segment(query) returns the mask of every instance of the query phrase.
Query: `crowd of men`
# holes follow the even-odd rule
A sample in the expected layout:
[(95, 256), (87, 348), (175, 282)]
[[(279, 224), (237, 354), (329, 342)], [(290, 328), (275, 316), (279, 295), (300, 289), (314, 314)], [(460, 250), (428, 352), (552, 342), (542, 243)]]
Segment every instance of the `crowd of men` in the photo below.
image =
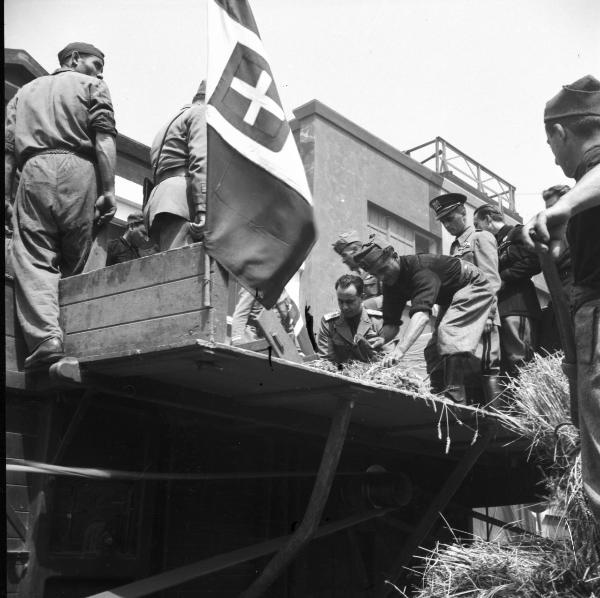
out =
[[(340, 362), (350, 359), (371, 360), (381, 351), (383, 366), (398, 365), (435, 316), (431, 336), (424, 352), (432, 390), (458, 403), (493, 401), (502, 395), (501, 375), (518, 375), (518, 368), (530, 359), (538, 344), (541, 311), (531, 277), (541, 270), (536, 251), (550, 251), (556, 259), (561, 280), (570, 294), (577, 349), (577, 379), (584, 485), (596, 513), (600, 515), (600, 219), (600, 81), (589, 75), (564, 88), (546, 104), (544, 118), (548, 144), (565, 175), (576, 180), (574, 187), (553, 187), (544, 192), (546, 208), (522, 228), (507, 225), (499, 209), (486, 203), (475, 211), (473, 222), (468, 224), (464, 194), (443, 194), (429, 202), (435, 216), (455, 239), (448, 255), (397, 255), (392, 247), (375, 239), (362, 239), (354, 232), (342, 235), (333, 247), (352, 271), (335, 281), (339, 311), (323, 316), (316, 343), (321, 356)], [(97, 230), (115, 215), (116, 125), (110, 93), (102, 77), (105, 55), (91, 44), (76, 41), (58, 53), (60, 68), (23, 86), (7, 105), (5, 133), (5, 216), (13, 235), (11, 265), (15, 278), (16, 310), (29, 354), (25, 361), (26, 370), (46, 367), (64, 356), (63, 333), (59, 324), (58, 279), (82, 272)], [(193, 99), (162, 127), (151, 144), (152, 187), (141, 212), (130, 215), (125, 233), (109, 245), (107, 265), (138, 258), (144, 252), (161, 251), (202, 240), (206, 210), (206, 133), (205, 90), (202, 84)], [(259, 309), (248, 295), (238, 321), (243, 335), (251, 314)], [(409, 309), (406, 331), (397, 337), (405, 309)]]

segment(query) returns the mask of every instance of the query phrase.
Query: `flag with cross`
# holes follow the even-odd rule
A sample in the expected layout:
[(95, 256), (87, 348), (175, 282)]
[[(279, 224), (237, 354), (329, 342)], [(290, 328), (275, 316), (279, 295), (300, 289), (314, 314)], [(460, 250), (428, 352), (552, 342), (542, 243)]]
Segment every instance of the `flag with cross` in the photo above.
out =
[(208, 171), (207, 182), (207, 214), (205, 245), (209, 254), (230, 272), (268, 308), (275, 304), (285, 286), (300, 268), (316, 239), (311, 196), (302, 162), (281, 102), (254, 18), (247, 0), (208, 0), (209, 54), (207, 84)]

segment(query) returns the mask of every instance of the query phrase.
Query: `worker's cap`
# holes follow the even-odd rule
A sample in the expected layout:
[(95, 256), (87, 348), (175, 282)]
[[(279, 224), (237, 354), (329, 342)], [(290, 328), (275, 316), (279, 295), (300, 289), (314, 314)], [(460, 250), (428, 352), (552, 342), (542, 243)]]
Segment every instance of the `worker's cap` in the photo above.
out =
[(362, 249), (353, 256), (354, 260), (361, 268), (371, 274), (376, 275), (381, 266), (391, 257), (396, 257), (396, 252), (392, 246), (388, 246), (383, 248), (378, 244), (374, 242), (370, 242), (363, 246)]
[(134, 211), (128, 215), (127, 220), (128, 225), (139, 224), (144, 224), (144, 217), (142, 211)]
[(574, 116), (600, 116), (600, 81), (591, 75), (587, 75), (572, 83), (563, 86), (562, 90), (546, 103), (544, 114), (544, 123), (562, 118)]
[(60, 64), (62, 64), (66, 58), (76, 51), (82, 54), (92, 55), (100, 58), (104, 63), (104, 53), (100, 50), (91, 44), (83, 42), (73, 42), (69, 44), (58, 53), (58, 59)]
[(343, 233), (339, 234), (337, 240), (333, 243), (333, 247), (334, 251), (340, 255), (342, 255), (343, 251), (350, 245), (354, 243), (363, 244), (357, 232), (353, 230)]
[(430, 207), (435, 211), (436, 220), (439, 220), (451, 212), (459, 206), (464, 204), (467, 199), (465, 195), (458, 193), (451, 193), (445, 194), (436, 197), (429, 202)]
[(200, 84), (195, 95), (194, 96), (192, 101), (195, 102), (203, 100), (205, 100), (206, 96), (206, 80), (203, 79)]

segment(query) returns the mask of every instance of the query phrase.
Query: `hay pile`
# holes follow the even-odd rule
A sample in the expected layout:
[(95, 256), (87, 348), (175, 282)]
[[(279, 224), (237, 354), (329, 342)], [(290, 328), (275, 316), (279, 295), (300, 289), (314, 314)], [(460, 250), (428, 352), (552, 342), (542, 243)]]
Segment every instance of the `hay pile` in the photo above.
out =
[(415, 594), (416, 598), (547, 598), (591, 598), (600, 587), (600, 578), (596, 577), (592, 569), (579, 559), (568, 542), (547, 540), (531, 541), (523, 539), (503, 544), (476, 539), (472, 542), (449, 545), (439, 544), (427, 555), (424, 570), (424, 587)]
[(562, 354), (543, 357), (538, 356), (523, 368), (519, 378), (511, 381), (505, 394), (511, 398), (508, 411), (496, 413), (505, 425), (529, 440), (531, 444), (531, 458), (538, 460), (545, 474), (546, 500), (562, 514), (562, 523), (568, 533), (568, 539), (542, 539), (520, 538), (507, 543), (487, 542), (480, 539), (452, 544), (439, 544), (427, 554), (421, 572), (422, 582), (414, 595), (420, 598), (600, 598), (600, 528), (588, 508), (582, 487), (578, 431), (570, 422), (568, 383), (561, 369)]
[(381, 364), (382, 356), (378, 360), (368, 363), (357, 361), (351, 361), (341, 364), (337, 364), (325, 359), (319, 359), (311, 362), (307, 365), (323, 371), (338, 373), (366, 383), (374, 383), (421, 394), (428, 391), (424, 382), (417, 374), (412, 371), (410, 367), (406, 368), (401, 364), (394, 367), (384, 368)]

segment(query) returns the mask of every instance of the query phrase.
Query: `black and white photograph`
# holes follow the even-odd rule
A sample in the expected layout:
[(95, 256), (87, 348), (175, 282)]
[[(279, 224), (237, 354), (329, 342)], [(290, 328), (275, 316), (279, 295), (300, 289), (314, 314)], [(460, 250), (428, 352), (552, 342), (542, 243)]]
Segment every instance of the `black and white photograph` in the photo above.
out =
[(600, 598), (600, 1), (584, 0), (4, 0), (5, 212), (5, 420), (6, 590), (7, 598)]

